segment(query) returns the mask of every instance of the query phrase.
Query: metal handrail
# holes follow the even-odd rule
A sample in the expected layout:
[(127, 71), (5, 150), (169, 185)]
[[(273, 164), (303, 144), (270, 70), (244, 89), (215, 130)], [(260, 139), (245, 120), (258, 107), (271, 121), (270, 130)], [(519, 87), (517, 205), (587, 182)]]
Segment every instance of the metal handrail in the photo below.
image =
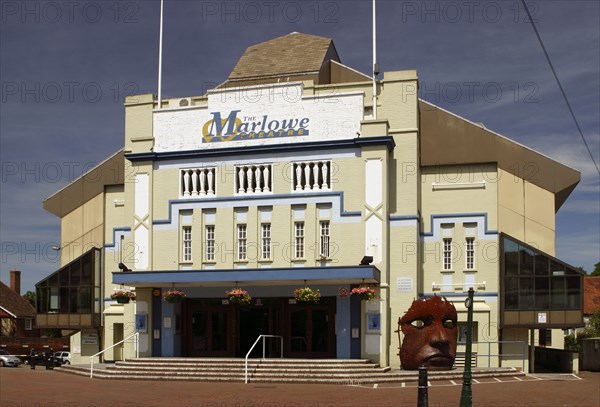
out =
[(90, 357), (90, 378), (93, 378), (93, 374), (94, 358), (107, 351), (119, 345), (132, 338), (133, 337), (135, 337), (135, 348), (136, 358), (139, 358), (139, 332), (135, 332), (135, 333), (118, 342), (103, 350), (91, 356)]
[[(477, 354), (478, 357), (488, 357), (488, 367), (491, 367), (491, 357), (499, 357), (500, 360), (504, 357), (521, 357), (522, 363), (522, 371), (525, 371), (525, 359), (527, 342), (523, 341), (486, 341), (478, 342), (474, 341), (472, 345), (487, 344), (488, 348), (488, 354), (478, 353)], [(491, 344), (499, 344), (497, 345), (505, 344), (520, 344), (522, 349), (522, 353), (505, 353), (491, 354)], [(460, 345), (465, 345), (461, 341)], [(499, 359), (499, 366), (501, 362)]]
[(254, 348), (261, 339), (263, 340), (263, 353), (262, 360), (266, 359), (265, 358), (265, 343), (264, 338), (281, 338), (281, 358), (283, 358), (283, 338), (282, 336), (274, 335), (259, 335), (259, 336), (254, 343), (246, 355), (245, 360), (245, 384), (249, 383), (248, 382), (248, 359), (250, 354)]

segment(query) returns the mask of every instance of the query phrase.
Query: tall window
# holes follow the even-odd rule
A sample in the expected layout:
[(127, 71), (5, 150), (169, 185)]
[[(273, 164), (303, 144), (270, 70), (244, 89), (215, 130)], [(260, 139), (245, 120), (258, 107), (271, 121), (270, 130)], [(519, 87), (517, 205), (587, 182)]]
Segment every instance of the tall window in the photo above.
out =
[(271, 223), (262, 223), (261, 226), (261, 260), (271, 260)]
[(475, 261), (474, 239), (473, 237), (467, 237), (465, 243), (466, 265), (466, 269), (468, 270), (472, 270), (475, 268), (474, 259)]
[(242, 261), (247, 260), (247, 225), (243, 224), (237, 224), (237, 249), (238, 253), (237, 260)]
[(183, 241), (182, 250), (183, 248), (182, 256), (182, 260), (186, 262), (192, 261), (192, 226), (182, 226), (182, 243)]
[(320, 221), (320, 250), (319, 255), (323, 257), (328, 258), (330, 253), (330, 220)]
[(443, 270), (452, 270), (452, 239), (450, 238), (444, 238), (443, 241)]
[(205, 251), (206, 261), (215, 261), (215, 225), (207, 225), (205, 229), (205, 239), (206, 249)]
[(295, 247), (294, 256), (297, 259), (304, 258), (304, 246), (305, 242), (304, 240), (305, 236), (304, 231), (304, 222), (295, 222), (295, 242), (294, 249)]

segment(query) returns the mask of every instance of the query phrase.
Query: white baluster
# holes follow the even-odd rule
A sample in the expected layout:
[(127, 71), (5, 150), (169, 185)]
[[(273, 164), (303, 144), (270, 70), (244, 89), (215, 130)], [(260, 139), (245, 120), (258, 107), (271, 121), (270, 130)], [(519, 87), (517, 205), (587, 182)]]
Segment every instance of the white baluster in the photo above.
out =
[(254, 178), (253, 180), (254, 174), (252, 168), (253, 167), (249, 167), (246, 174), (247, 176), (247, 183), (248, 187), (247, 189), (248, 193), (252, 193), (253, 191), (253, 184)]
[(268, 166), (264, 166), (262, 173), (263, 173), (263, 183), (264, 187), (263, 188), (263, 192), (269, 192), (270, 190), (270, 173), (269, 168)]
[(238, 171), (238, 193), (245, 193), (244, 183), (245, 181), (245, 176), (244, 172), (245, 168), (244, 167), (240, 167)]
[(199, 194), (202, 196), (206, 195), (206, 174), (207, 170), (202, 169), (204, 170), (200, 170), (200, 190)]
[(183, 195), (185, 196), (189, 196), (190, 194), (189, 190), (190, 176), (188, 170), (185, 170), (183, 175), (184, 189)]
[(327, 162), (323, 162), (322, 165), (321, 169), (323, 182), (322, 187), (322, 189), (327, 189), (329, 188), (328, 181), (328, 171)]
[(301, 182), (302, 174), (301, 164), (295, 164), (296, 181), (296, 185), (295, 188), (297, 191), (302, 190)]
[(254, 192), (257, 193), (261, 192), (261, 188), (260, 184), (261, 180), (261, 167), (259, 166), (258, 165), (255, 169), (255, 174), (256, 186)]
[(304, 165), (305, 181), (304, 186), (304, 190), (309, 190), (310, 188), (311, 183), (310, 182), (310, 168), (308, 163), (305, 163)]
[(215, 194), (215, 190), (214, 169), (209, 169), (207, 170), (208, 184), (208, 192), (207, 190), (208, 195), (213, 195)]
[(198, 196), (198, 188), (197, 190), (198, 182), (198, 170), (192, 170), (191, 173), (192, 187), (192, 191), (191, 195), (194, 196)]
[(318, 190), (319, 188), (318, 178), (319, 172), (318, 162), (314, 162), (316, 163), (313, 163), (313, 189)]

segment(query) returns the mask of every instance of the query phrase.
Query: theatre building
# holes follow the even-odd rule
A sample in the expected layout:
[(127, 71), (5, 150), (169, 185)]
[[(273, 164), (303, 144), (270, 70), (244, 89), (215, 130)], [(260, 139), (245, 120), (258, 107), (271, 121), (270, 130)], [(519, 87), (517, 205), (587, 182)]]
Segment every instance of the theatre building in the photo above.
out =
[[(419, 99), (417, 71), (385, 72), (376, 82), (376, 107), (371, 77), (342, 64), (332, 40), (297, 32), (249, 47), (222, 84), (202, 95), (159, 101), (150, 93), (126, 98), (124, 148), (44, 202), (44, 207), (61, 218), (61, 268), (38, 284), (38, 326), (71, 330), (73, 360), (87, 361), (91, 355), (139, 331), (140, 356), (243, 357), (260, 334), (281, 336), (267, 340), (268, 355), (292, 358), (368, 358), (384, 366), (399, 367), (397, 322), (415, 299), (438, 295), (453, 301), (459, 313), (459, 342), (464, 342), (466, 311), (463, 303), (470, 286), (475, 289), (475, 339), (479, 366), (520, 366), (528, 360), (527, 344), (563, 347), (563, 329), (582, 326), (582, 274), (555, 257), (555, 214), (581, 179), (579, 172), (481, 126)], [(294, 297), (296, 288), (320, 290), (319, 303), (305, 303)], [(238, 305), (225, 294), (237, 286), (252, 296), (249, 304)], [(132, 343), (103, 355), (109, 361), (134, 356)], [(350, 292), (361, 285), (375, 288), (378, 298), (366, 301)], [(137, 299), (124, 304), (110, 298), (117, 291), (133, 291)], [(187, 294), (180, 302), (167, 302), (164, 295), (172, 289)]]

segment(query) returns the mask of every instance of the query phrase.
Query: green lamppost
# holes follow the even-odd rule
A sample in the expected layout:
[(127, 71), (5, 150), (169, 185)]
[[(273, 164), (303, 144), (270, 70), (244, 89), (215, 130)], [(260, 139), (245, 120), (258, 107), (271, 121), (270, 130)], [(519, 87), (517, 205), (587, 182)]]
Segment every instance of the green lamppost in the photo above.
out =
[(472, 349), (472, 333), (473, 311), (473, 303), (474, 291), (472, 287), (468, 290), (468, 296), (465, 302), (465, 306), (467, 309), (467, 322), (466, 345), (466, 351), (465, 364), (463, 376), (463, 383), (460, 401), (460, 407), (472, 407), (472, 391), (471, 387), (472, 375), (471, 369)]

